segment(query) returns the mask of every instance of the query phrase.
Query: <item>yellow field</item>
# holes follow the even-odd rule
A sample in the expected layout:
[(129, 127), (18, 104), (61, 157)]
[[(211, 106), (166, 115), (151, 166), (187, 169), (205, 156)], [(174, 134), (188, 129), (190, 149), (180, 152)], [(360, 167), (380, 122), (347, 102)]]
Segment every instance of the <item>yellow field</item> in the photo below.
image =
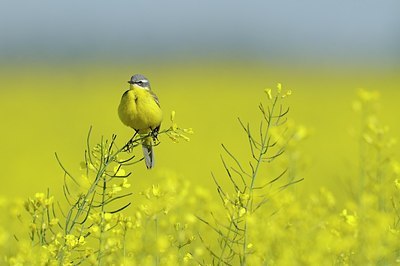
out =
[[(108, 65), (4, 66), (0, 67), (1, 159), (2, 185), (0, 189), (0, 207), (7, 214), (0, 221), (0, 252), (5, 263), (15, 265), (29, 265), (33, 263), (67, 263), (99, 264), (99, 253), (105, 254), (100, 262), (106, 265), (133, 265), (216, 264), (337, 265), (392, 265), (400, 261), (400, 212), (392, 206), (400, 203), (400, 185), (396, 188), (395, 181), (400, 175), (399, 155), (395, 153), (394, 139), (400, 134), (398, 119), (400, 91), (400, 77), (395, 70), (370, 70), (291, 68), (268, 66), (252, 63), (227, 62), (212, 64), (170, 66), (166, 64), (148, 65), (144, 67)], [(164, 114), (164, 129), (171, 125), (169, 118), (171, 111), (176, 111), (176, 121), (181, 128), (194, 128), (189, 142), (173, 143), (165, 134), (160, 136), (161, 143), (156, 148), (156, 168), (148, 171), (143, 162), (123, 169), (133, 174), (128, 177), (130, 187), (124, 188), (135, 193), (127, 199), (133, 204), (122, 213), (133, 218), (122, 245), (120, 232), (107, 231), (100, 220), (104, 239), (111, 241), (97, 243), (95, 232), (80, 242), (77, 230), (69, 235), (54, 236), (62, 245), (55, 251), (48, 251), (53, 239), (38, 243), (36, 237), (32, 242), (29, 237), (32, 227), (30, 215), (17, 203), (49, 188), (55, 202), (65, 203), (62, 187), (64, 174), (54, 157), (56, 151), (66, 168), (77, 177), (81, 175), (80, 164), (84, 159), (88, 130), (92, 126), (91, 144), (99, 143), (102, 136), (110, 140), (112, 133), (117, 135), (116, 143), (122, 147), (133, 133), (119, 121), (116, 110), (122, 93), (127, 89), (127, 81), (136, 71), (146, 75), (160, 99)], [(220, 143), (224, 143), (247, 168), (250, 155), (247, 136), (236, 119), (248, 122), (257, 131), (261, 116), (258, 103), (271, 104), (263, 89), (270, 88), (275, 92), (278, 81), (283, 84), (283, 93), (289, 89), (293, 92), (283, 104), (291, 108), (288, 114), (290, 131), (302, 140), (290, 142), (284, 159), (261, 165), (260, 179), (270, 180), (285, 168), (292, 167), (295, 180), (304, 180), (276, 194), (271, 193), (286, 182), (282, 180), (267, 194), (269, 201), (253, 214), (238, 203), (223, 207), (210, 172), (215, 174), (223, 187), (233, 187), (219, 158), (224, 152)], [(224, 234), (212, 234), (215, 224), (210, 212), (232, 226), (226, 216), (236, 212), (242, 225), (246, 224), (246, 242), (238, 244), (241, 231), (224, 228)], [(365, 107), (379, 102), (379, 108), (365, 115), (375, 115), (383, 131), (363, 128), (362, 112), (355, 112), (357, 99)], [(234, 232), (239, 236), (232, 242), (231, 257), (226, 242)], [(358, 95), (360, 88), (380, 92), (379, 100), (373, 93)], [(123, 226), (123, 218), (114, 216), (109, 222)], [(40, 207), (47, 208), (42, 195), (35, 195)], [(71, 256), (56, 257), (60, 250)], [(231, 198), (253, 197), (245, 193)], [(194, 216), (200, 216), (212, 225), (208, 225)], [(139, 158), (142, 153), (139, 149), (133, 152)], [(243, 250), (234, 248), (236, 244), (244, 246)]]

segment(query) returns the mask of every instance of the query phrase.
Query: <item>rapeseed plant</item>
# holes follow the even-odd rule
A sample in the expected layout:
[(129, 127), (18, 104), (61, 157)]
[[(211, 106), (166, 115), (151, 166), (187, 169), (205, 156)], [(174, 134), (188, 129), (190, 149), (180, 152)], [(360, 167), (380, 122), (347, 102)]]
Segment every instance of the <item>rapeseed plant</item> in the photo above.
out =
[[(91, 133), (90, 129), (87, 139), (87, 148), (81, 167), (81, 175), (78, 179), (65, 168), (56, 153), (56, 158), (64, 172), (64, 179), (63, 190), (67, 206), (65, 207), (50, 194), (49, 189), (46, 193), (37, 193), (26, 201), (24, 206), (31, 218), (29, 229), (30, 248), (37, 251), (37, 256), (29, 256), (32, 264), (67, 265), (76, 265), (86, 263), (100, 265), (113, 263), (126, 264), (127, 252), (126, 242), (128, 232), (141, 222), (140, 218), (141, 214), (137, 213), (136, 219), (122, 213), (131, 203), (129, 199), (133, 192), (125, 192), (131, 185), (127, 178), (132, 174), (125, 171), (126, 166), (135, 164), (143, 159), (136, 160), (135, 156), (125, 155), (125, 151), (130, 151), (140, 145), (143, 139), (150, 136), (135, 136), (124, 146), (118, 147), (116, 143), (116, 134), (109, 140), (102, 138), (99, 144), (91, 147), (90, 141)], [(173, 118), (174, 112), (171, 118), (172, 126), (160, 132), (160, 136), (165, 134), (175, 141), (180, 138), (190, 140), (184, 133), (192, 133), (191, 129), (183, 129), (179, 128)], [(158, 198), (163, 196), (158, 186), (152, 186), (152, 195)], [(6, 259), (11, 264), (17, 264), (22, 263), (17, 255)], [(158, 213), (148, 213), (143, 206), (142, 213), (157, 217)], [(162, 248), (167, 247), (160, 240)], [(162, 211), (167, 212), (167, 206)], [(21, 246), (25, 243), (21, 241)]]
[(255, 247), (250, 237), (250, 230), (257, 230), (256, 211), (272, 199), (274, 194), (302, 180), (293, 178), (276, 188), (273, 186), (289, 171), (285, 167), (278, 175), (270, 179), (261, 176), (267, 173), (262, 173), (261, 169), (264, 164), (270, 164), (276, 160), (284, 153), (288, 142), (286, 123), (289, 110), (280, 102), (292, 94), (291, 90), (282, 93), (282, 85), (278, 82), (276, 90), (266, 89), (265, 92), (269, 103), (266, 108), (262, 102), (259, 107), (262, 117), (258, 130), (255, 134), (249, 125), (238, 119), (247, 137), (251, 156), (248, 165), (248, 170), (224, 144), (222, 146), (232, 165), (228, 164), (223, 156), (220, 157), (233, 190), (223, 187), (213, 174), (213, 178), (227, 218), (218, 217), (211, 212), (211, 221), (200, 217), (198, 218), (213, 230), (217, 236), (218, 246), (213, 247), (204, 243), (212, 257), (212, 263), (219, 265), (246, 265), (251, 257), (255, 252)]
[[(392, 264), (396, 259), (396, 254), (389, 248), (396, 242), (396, 238), (391, 230), (393, 218), (393, 208), (390, 194), (395, 180), (395, 173), (390, 166), (396, 163), (392, 149), (397, 140), (389, 135), (389, 127), (381, 124), (378, 118), (377, 112), (379, 101), (379, 92), (360, 89), (358, 92), (358, 98), (354, 105), (355, 111), (359, 113), (361, 118), (361, 127), (359, 135), (360, 150), (359, 171), (359, 182), (357, 188), (353, 189), (358, 192), (355, 199), (355, 203), (352, 207), (357, 215), (359, 221), (357, 222), (358, 232), (355, 237), (356, 241), (355, 245), (351, 251), (354, 255), (352, 260), (356, 263), (373, 262), (379, 264)], [(376, 243), (376, 245), (365, 245), (366, 241), (368, 243)]]
[[(304, 155), (297, 147), (309, 134), (309, 129), (288, 119), (287, 98), (292, 95), (279, 84), (276, 89), (265, 89), (265, 102), (259, 106), (262, 121), (256, 129), (239, 119), (248, 146), (247, 153), (238, 154), (233, 146), (223, 143), (221, 159), (225, 177), (212, 173), (216, 192), (193, 183), (170, 170), (159, 170), (159, 182), (153, 182), (139, 193), (131, 193), (136, 184), (132, 170), (140, 160), (128, 152), (140, 145), (141, 137), (136, 137), (126, 146), (118, 147), (116, 135), (109, 140), (102, 138), (99, 144), (92, 146), (89, 132), (84, 159), (77, 175), (66, 169), (57, 155), (64, 174), (63, 190), (65, 203), (51, 190), (35, 194), (24, 202), (0, 198), (0, 237), (1, 263), (9, 265), (266, 265), (396, 265), (400, 260), (400, 164), (393, 149), (396, 143), (387, 126), (381, 124), (378, 114), (379, 93), (360, 89), (353, 107), (359, 118), (355, 135), (359, 146), (359, 157), (350, 165), (357, 165), (358, 173), (346, 179), (351, 191), (343, 198), (323, 186), (309, 194), (299, 193), (303, 182), (295, 186), (289, 186), (301, 180)], [(171, 115), (171, 126), (159, 133), (169, 137), (172, 141), (189, 140), (187, 136), (194, 130), (178, 128), (174, 111)]]

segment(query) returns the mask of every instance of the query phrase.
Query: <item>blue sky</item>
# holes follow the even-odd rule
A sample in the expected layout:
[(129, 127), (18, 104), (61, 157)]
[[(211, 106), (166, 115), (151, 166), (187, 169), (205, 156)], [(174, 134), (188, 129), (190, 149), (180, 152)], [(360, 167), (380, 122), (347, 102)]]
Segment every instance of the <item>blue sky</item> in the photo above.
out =
[(400, 59), (400, 1), (394, 0), (373, 1), (367, 0), (353, 0), (321, 1), (315, 0), (295, 1), (254, 1), (216, 0), (194, 1), (188, 0), (156, 1), (57, 1), (53, 0), (41, 1), (0, 1), (0, 59), (68, 59), (87, 60), (98, 58), (162, 57), (177, 58), (190, 56), (231, 57), (256, 59), (309, 60), (331, 60), (358, 61), (362, 63), (375, 62), (383, 64), (396, 64)]

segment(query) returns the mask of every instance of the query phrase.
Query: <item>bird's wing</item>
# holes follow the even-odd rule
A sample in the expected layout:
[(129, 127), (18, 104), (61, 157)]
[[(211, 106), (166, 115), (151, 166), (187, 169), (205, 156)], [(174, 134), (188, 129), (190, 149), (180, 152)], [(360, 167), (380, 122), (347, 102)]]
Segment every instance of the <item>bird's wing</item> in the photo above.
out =
[(149, 91), (152, 96), (154, 100), (157, 104), (160, 108), (160, 103), (158, 98), (156, 94), (152, 91), (151, 90)]

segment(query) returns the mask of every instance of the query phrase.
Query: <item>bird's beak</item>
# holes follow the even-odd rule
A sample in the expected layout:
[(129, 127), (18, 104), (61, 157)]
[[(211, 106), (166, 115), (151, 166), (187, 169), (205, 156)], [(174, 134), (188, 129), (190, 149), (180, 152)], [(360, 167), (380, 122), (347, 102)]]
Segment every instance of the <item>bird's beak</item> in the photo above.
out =
[(127, 82), (127, 83), (132, 84), (134, 83), (130, 80), (128, 81)]

